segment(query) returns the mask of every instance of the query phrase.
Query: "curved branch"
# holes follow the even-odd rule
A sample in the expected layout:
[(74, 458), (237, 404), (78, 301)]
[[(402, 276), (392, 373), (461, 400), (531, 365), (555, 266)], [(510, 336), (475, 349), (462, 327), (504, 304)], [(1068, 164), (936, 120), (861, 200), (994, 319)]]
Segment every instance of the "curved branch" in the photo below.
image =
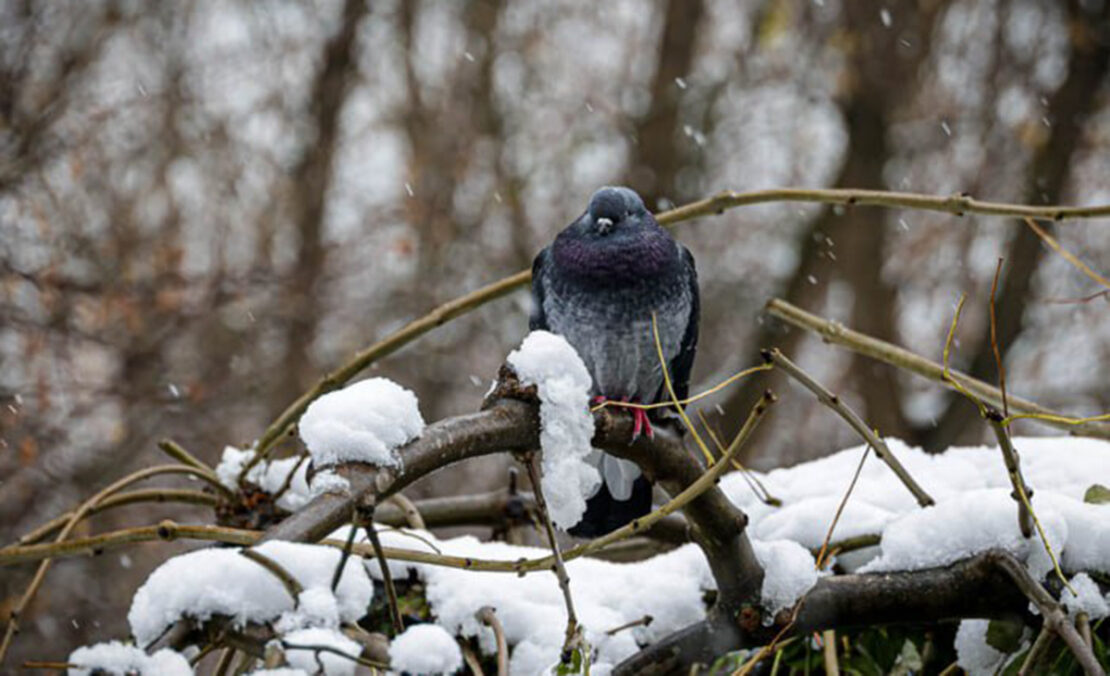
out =
[[(967, 195), (939, 196), (911, 193), (848, 189), (813, 189), (785, 188), (741, 193), (729, 191), (655, 215), (659, 224), (668, 225), (703, 216), (719, 214), (736, 207), (775, 202), (807, 202), (829, 204), (892, 207), (944, 212), (960, 216), (966, 213), (999, 216), (1026, 217), (1041, 220), (1056, 220), (1110, 216), (1110, 205), (1086, 207), (1030, 206), (979, 201)], [(528, 284), (531, 278), (531, 269), (526, 269), (494, 282), (442, 305), (361, 351), (345, 364), (325, 376), (284, 410), (266, 429), (255, 445), (256, 455), (244, 467), (242, 477), (259, 461), (267, 456), (275, 443), (289, 430), (313, 400), (340, 387), (372, 363), (394, 352), (433, 329)]]

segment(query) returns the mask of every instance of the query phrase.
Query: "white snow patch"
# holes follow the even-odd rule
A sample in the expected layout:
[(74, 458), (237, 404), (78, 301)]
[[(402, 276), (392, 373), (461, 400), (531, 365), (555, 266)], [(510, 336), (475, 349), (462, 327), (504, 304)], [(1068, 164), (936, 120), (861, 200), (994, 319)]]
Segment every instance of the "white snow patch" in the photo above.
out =
[[(238, 627), (248, 622), (264, 622), (278, 619), (284, 613), (298, 611), (300, 618), (287, 624), (328, 624), (333, 622), (330, 605), (319, 601), (320, 592), (330, 594), (331, 580), (342, 553), (331, 547), (276, 541), (270, 541), (254, 547), (255, 551), (275, 561), (297, 580), (305, 591), (301, 599), (311, 590), (310, 602), (298, 608), (280, 580), (253, 561), (239, 554), (239, 549), (202, 549), (171, 558), (155, 570), (134, 596), (128, 617), (132, 632), (139, 643), (145, 645), (157, 638), (166, 628), (182, 617), (206, 620), (217, 614), (229, 616)], [(363, 615), (373, 593), (373, 586), (365, 570), (351, 561), (345, 569), (335, 595), (335, 603), (340, 621), (354, 621)], [(308, 612), (327, 607), (328, 616), (311, 618)]]
[(769, 542), (753, 541), (753, 547), (756, 557), (764, 570), (764, 578), (761, 591), (762, 603), (769, 612), (764, 621), (770, 626), (774, 614), (795, 604), (799, 598), (816, 584), (818, 577), (814, 558), (808, 550), (795, 542), (784, 540)]
[[(275, 494), (284, 487), (289, 479), (289, 486), (277, 500), (277, 506), (291, 512), (298, 509), (308, 502), (311, 496), (306, 478), (308, 462), (298, 457), (291, 457), (270, 461), (261, 461), (250, 470), (245, 478), (249, 482), (258, 486), (267, 493)], [(222, 484), (233, 490), (238, 489), (238, 477), (245, 465), (254, 454), (253, 450), (242, 450), (232, 446), (226, 446), (215, 471)], [(291, 471), (293, 476), (289, 478)]]
[(324, 395), (310, 405), (298, 423), (301, 438), (312, 454), (314, 465), (318, 468), (345, 462), (361, 462), (379, 466), (398, 466), (401, 460), (395, 449), (420, 435), (426, 425), (420, 413), (416, 396), (409, 390), (386, 378), (371, 378)]
[(310, 488), (310, 495), (314, 497), (324, 493), (334, 493), (345, 494), (349, 492), (350, 486), (349, 481), (335, 472), (329, 469), (325, 469), (314, 474), (311, 481)]
[(391, 670), (402, 671), (417, 675), (440, 674), (453, 674), (462, 667), (463, 661), (460, 649), (452, 635), (436, 624), (419, 624), (410, 627), (392, 641), (389, 649)]
[(598, 489), (601, 479), (598, 469), (586, 461), (592, 450), (591, 441), (595, 427), (588, 406), (592, 380), (582, 360), (563, 337), (544, 331), (532, 331), (518, 349), (509, 354), (507, 361), (524, 385), (536, 385), (540, 402), (542, 465), (542, 487), (552, 521), (561, 528), (570, 528), (580, 521), (586, 507), (586, 499)]
[(961, 621), (956, 635), (955, 642), (959, 666), (968, 672), (969, 676), (988, 676), (995, 673), (1007, 659), (1007, 655), (990, 646), (985, 638), (990, 621), (977, 619), (968, 619)]
[(1087, 613), (1091, 620), (1097, 620), (1110, 615), (1110, 597), (1104, 596), (1096, 582), (1087, 573), (1079, 573), (1070, 580), (1071, 589), (1065, 587), (1061, 594), (1061, 602), (1067, 607), (1069, 615), (1073, 620), (1080, 613)]
[[(1011, 487), (999, 450), (994, 446), (957, 447), (932, 456), (895, 439), (887, 439), (888, 446), (910, 473), (938, 503), (924, 510), (884, 463), (869, 457), (833, 535), (832, 542), (871, 533), (882, 536), (881, 546), (841, 555), (836, 561), (850, 570), (882, 571), (916, 569), (944, 565), (993, 547), (1002, 547), (1027, 563), (1032, 573), (1040, 576), (1052, 566), (1038, 534), (1026, 540), (1018, 531), (1016, 502), (1010, 497)], [(1110, 481), (1110, 444), (1104, 441), (1069, 437), (1043, 438), (1015, 438), (1027, 482), (1034, 488), (1033, 507), (1064, 569), (1069, 572), (1088, 570), (1110, 573), (1110, 505), (1085, 504), (1082, 497), (1091, 483)], [(790, 539), (810, 549), (819, 547), (860, 459), (861, 445), (813, 461), (764, 473), (750, 473), (784, 504), (775, 508), (760, 501), (739, 472), (722, 477), (721, 490), (750, 517), (749, 533), (755, 540)]]
[[(698, 546), (691, 544), (641, 562), (621, 564), (586, 558), (570, 560), (566, 565), (577, 613), (588, 642), (598, 653), (591, 665), (592, 672), (601, 674), (638, 650), (638, 645), (655, 640), (705, 617), (703, 595), (715, 586), (704, 556)], [(484, 654), (496, 654), (494, 635), (473, 616), (485, 604), (494, 607), (504, 627), (511, 650), (510, 673), (539, 674), (558, 663), (565, 630), (565, 605), (555, 576), (546, 570), (522, 576), (390, 561), (393, 575), (405, 575), (412, 568), (425, 583), (426, 597), (439, 626), (451, 634), (478, 638)], [(378, 529), (383, 546), (424, 551), (438, 550), (445, 555), (506, 560), (543, 557), (551, 553), (548, 549), (516, 546), (498, 542), (481, 542), (470, 535), (441, 541), (428, 532)], [(649, 626), (638, 626), (609, 636), (606, 631), (648, 616), (654, 618)], [(376, 560), (364, 561), (372, 576), (380, 574)], [(346, 532), (335, 532), (331, 537), (340, 538)], [(648, 580), (652, 593), (643, 591)]]
[[(352, 676), (359, 665), (353, 658), (361, 656), (361, 648), (358, 643), (347, 637), (336, 629), (330, 628), (309, 628), (288, 633), (283, 637), (284, 649), (288, 664), (292, 667), (312, 674), (319, 673), (321, 664), (325, 676)], [(295, 649), (290, 646), (326, 646), (350, 656), (346, 657), (331, 652), (307, 649)]]
[(112, 641), (78, 648), (69, 655), (67, 662), (79, 666), (69, 668), (67, 672), (70, 676), (88, 676), (95, 671), (120, 676), (138, 673), (146, 675), (183, 676), (192, 676), (193, 671), (188, 662), (182, 655), (169, 649), (163, 649), (149, 655), (138, 647), (123, 644), (117, 641)]

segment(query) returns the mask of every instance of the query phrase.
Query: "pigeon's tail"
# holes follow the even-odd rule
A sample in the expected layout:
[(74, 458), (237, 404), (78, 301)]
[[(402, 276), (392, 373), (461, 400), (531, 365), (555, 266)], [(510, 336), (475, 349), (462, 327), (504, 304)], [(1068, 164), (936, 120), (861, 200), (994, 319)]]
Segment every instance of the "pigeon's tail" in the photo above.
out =
[(645, 477), (641, 476), (633, 480), (631, 494), (626, 500), (615, 499), (604, 481), (597, 493), (587, 500), (587, 508), (580, 522), (568, 530), (571, 535), (587, 538), (602, 536), (625, 525), (635, 519), (648, 514), (652, 507), (652, 485)]

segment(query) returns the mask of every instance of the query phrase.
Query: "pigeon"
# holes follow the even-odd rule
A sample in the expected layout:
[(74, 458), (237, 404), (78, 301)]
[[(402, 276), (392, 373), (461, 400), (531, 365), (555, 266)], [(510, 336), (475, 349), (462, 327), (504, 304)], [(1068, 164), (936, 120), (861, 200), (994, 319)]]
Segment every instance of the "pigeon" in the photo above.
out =
[[(660, 344), (676, 396), (685, 400), (698, 339), (699, 293), (695, 264), (691, 253), (654, 219), (637, 193), (626, 187), (602, 187), (591, 197), (587, 210), (536, 256), (533, 264), (531, 330), (545, 330), (563, 336), (580, 355), (593, 381), (591, 394), (595, 403), (608, 400), (649, 404), (669, 400), (652, 329), (652, 314), (656, 317)], [(590, 459), (597, 464), (603, 480), (596, 493), (587, 497), (587, 508), (582, 520), (567, 532), (584, 537), (597, 537), (650, 512), (652, 488), (636, 464), (595, 450)], [(633, 408), (634, 436), (655, 434), (646, 410)]]

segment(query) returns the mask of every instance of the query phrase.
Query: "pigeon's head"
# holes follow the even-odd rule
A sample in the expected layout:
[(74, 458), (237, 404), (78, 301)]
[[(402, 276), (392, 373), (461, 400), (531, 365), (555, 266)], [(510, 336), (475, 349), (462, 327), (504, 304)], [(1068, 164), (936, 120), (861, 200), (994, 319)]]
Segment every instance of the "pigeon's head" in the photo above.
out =
[(625, 187), (606, 187), (600, 188), (591, 198), (587, 210), (578, 223), (591, 235), (604, 237), (614, 234), (630, 233), (655, 222), (637, 192)]

